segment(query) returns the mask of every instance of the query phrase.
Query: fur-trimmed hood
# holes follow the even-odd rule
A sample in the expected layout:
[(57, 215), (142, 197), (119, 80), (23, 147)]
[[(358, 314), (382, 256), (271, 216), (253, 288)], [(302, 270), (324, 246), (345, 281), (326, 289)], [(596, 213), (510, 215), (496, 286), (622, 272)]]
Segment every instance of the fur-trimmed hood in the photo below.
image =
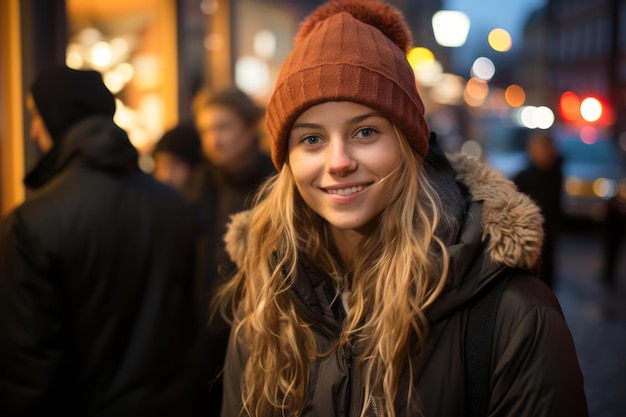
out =
[[(507, 267), (533, 270), (538, 264), (544, 235), (543, 220), (539, 207), (526, 195), (518, 192), (513, 182), (483, 162), (462, 154), (449, 155), (446, 159), (442, 154), (433, 157), (431, 152), (424, 162), (429, 165), (427, 172), (436, 189), (446, 191), (441, 193), (445, 209), (464, 217), (460, 232), (448, 246), (450, 266), (446, 289), (430, 310), (431, 319), (439, 318), (470, 299)], [(246, 251), (246, 237), (251, 213), (246, 211), (233, 215), (224, 239), (227, 251), (235, 263), (240, 264)], [(468, 197), (460, 198), (462, 187), (468, 191)], [(451, 192), (450, 183), (462, 185)], [(442, 160), (446, 166), (442, 168)]]

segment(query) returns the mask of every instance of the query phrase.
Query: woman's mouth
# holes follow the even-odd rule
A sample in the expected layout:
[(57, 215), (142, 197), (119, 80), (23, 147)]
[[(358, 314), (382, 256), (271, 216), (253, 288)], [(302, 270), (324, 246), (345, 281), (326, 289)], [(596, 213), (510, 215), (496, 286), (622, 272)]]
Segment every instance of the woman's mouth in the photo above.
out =
[(357, 185), (359, 186), (355, 186), (338, 189), (327, 189), (326, 192), (330, 194), (343, 196), (347, 196), (357, 192), (359, 192), (366, 188), (366, 185)]

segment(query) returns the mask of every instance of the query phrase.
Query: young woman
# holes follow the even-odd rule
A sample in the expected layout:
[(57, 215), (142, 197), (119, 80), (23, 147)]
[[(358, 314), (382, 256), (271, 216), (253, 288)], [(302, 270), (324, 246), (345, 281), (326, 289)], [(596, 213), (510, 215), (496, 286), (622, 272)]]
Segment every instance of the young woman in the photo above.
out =
[(273, 162), (279, 171), (260, 192), (252, 210), (234, 216), (226, 239), (227, 247), (239, 267), (237, 275), (221, 291), (221, 300), (232, 319), (232, 332), (225, 366), (222, 416), (463, 416), (468, 407), (464, 340), (468, 330), (468, 309), (487, 288), (508, 277), (497, 309), (492, 346), (488, 413), (492, 416), (587, 416), (581, 375), (571, 337), (554, 294), (529, 272), (538, 261), (543, 233), (539, 209), (510, 182), (475, 160), (456, 155), (449, 161), (430, 136), (411, 68), (404, 57), (412, 39), (400, 12), (385, 3), (363, 1), (336, 1), (323, 5), (302, 24), (294, 49), (282, 68), (267, 112), (267, 127)]

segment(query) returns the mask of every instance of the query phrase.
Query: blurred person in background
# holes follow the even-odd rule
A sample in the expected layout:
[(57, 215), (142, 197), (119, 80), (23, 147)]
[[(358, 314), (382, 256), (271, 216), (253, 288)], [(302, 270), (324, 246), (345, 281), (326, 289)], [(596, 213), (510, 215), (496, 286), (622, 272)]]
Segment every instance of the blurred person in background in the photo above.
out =
[(556, 256), (556, 250), (558, 238), (561, 228), (562, 213), (561, 208), (561, 197), (563, 182), (562, 164), (563, 160), (558, 151), (551, 135), (545, 132), (540, 132), (530, 136), (527, 145), (527, 153), (529, 165), (517, 174), (513, 180), (519, 191), (528, 195), (536, 202), (541, 209), (544, 217), (544, 225), (545, 235), (542, 249), (541, 262), (538, 273), (540, 278), (553, 289), (557, 275)]
[(195, 170), (203, 159), (199, 135), (194, 125), (190, 124), (182, 123), (167, 131), (163, 135), (157, 142), (153, 151), (153, 155), (155, 166), (153, 174), (156, 179), (171, 186), (183, 194), (185, 197), (189, 198), (189, 189), (191, 179)]
[(114, 123), (115, 100), (97, 71), (77, 70), (62, 66), (45, 70), (38, 74), (27, 97), (27, 106), (31, 116), (30, 134), (43, 152), (43, 156), (25, 178), (25, 183), (35, 193), (3, 220), (0, 231), (0, 416), (184, 416), (193, 415), (189, 359), (197, 328), (193, 306), (193, 286), (196, 232), (189, 207), (176, 191), (140, 171), (137, 162), (138, 155), (125, 132)]
[[(193, 176), (190, 198), (197, 208), (202, 225), (201, 261), (200, 274), (201, 288), (200, 319), (206, 321), (210, 310), (209, 301), (214, 291), (233, 272), (234, 266), (225, 251), (223, 237), (231, 215), (248, 207), (249, 199), (263, 181), (276, 171), (269, 156), (260, 149), (260, 123), (265, 113), (246, 93), (234, 87), (217, 90), (202, 89), (195, 95), (192, 106), (195, 124), (198, 131), (205, 160)], [(209, 391), (207, 399), (208, 415), (218, 415), (221, 407), (222, 389), (221, 374), (229, 330), (227, 325), (218, 315), (207, 327), (201, 338), (199, 349), (200, 361), (204, 361), (205, 374), (209, 376)]]

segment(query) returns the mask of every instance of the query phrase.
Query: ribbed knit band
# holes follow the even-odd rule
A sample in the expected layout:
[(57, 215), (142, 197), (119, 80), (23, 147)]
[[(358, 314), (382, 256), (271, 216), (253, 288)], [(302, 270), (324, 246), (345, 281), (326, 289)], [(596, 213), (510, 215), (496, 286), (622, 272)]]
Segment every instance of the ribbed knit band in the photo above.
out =
[(278, 77), (274, 93), (268, 104), (266, 119), (267, 132), (273, 161), (279, 171), (285, 160), (290, 129), (299, 115), (311, 106), (328, 101), (352, 101), (368, 106), (379, 111), (396, 125), (419, 155), (424, 157), (428, 149), (429, 130), (424, 117), (424, 107), (418, 93), (413, 72), (402, 49), (375, 27), (360, 21), (345, 11), (331, 16), (320, 22), (306, 38), (300, 40), (285, 62)]

